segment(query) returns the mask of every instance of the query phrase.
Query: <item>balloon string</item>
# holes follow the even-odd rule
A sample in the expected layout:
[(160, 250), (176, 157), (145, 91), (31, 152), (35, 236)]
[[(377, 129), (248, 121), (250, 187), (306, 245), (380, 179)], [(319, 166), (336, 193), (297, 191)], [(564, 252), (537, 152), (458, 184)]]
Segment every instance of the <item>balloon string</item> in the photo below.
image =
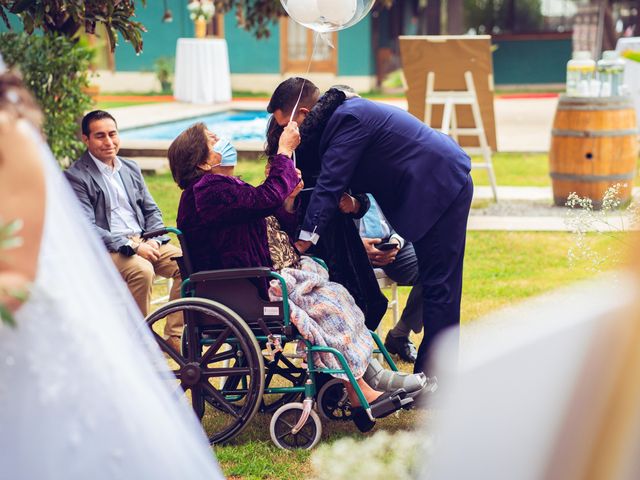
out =
[[(320, 35), (320, 33), (316, 31), (314, 37), (314, 44), (312, 54), (310, 58), (305, 75), (303, 78), (303, 83), (300, 90), (298, 97), (292, 111), (290, 115), (290, 121), (292, 121), (295, 113), (299, 105), (300, 100), (303, 93), (304, 87), (306, 83), (306, 78), (309, 74), (312, 61), (315, 54), (318, 42), (318, 38)], [(293, 154), (293, 158), (294, 168), (296, 165), (296, 155), (294, 149)]]

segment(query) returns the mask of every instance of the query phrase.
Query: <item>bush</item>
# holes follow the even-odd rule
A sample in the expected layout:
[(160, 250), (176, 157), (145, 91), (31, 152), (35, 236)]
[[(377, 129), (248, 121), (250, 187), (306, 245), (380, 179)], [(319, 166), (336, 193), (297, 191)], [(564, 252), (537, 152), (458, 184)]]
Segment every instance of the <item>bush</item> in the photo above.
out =
[(82, 43), (71, 40), (63, 36), (53, 35), (37, 36), (10, 32), (0, 34), (0, 51), (8, 67), (16, 67), (21, 72), (26, 86), (30, 89), (43, 110), (45, 119), (44, 130), (53, 153), (61, 165), (66, 165), (77, 158), (85, 148), (79, 137), (79, 121), (84, 113), (91, 105), (90, 97), (82, 90), (88, 87), (88, 73), (89, 63), (92, 55), (91, 50)]

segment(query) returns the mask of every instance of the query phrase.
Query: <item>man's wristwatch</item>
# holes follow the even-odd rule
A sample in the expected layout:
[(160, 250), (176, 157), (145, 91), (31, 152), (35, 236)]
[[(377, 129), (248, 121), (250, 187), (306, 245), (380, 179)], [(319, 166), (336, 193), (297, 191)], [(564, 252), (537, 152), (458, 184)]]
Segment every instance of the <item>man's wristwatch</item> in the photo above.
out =
[(128, 256), (132, 256), (136, 254), (140, 245), (140, 243), (134, 244), (133, 241), (129, 240), (126, 244), (120, 247), (118, 251), (123, 255)]

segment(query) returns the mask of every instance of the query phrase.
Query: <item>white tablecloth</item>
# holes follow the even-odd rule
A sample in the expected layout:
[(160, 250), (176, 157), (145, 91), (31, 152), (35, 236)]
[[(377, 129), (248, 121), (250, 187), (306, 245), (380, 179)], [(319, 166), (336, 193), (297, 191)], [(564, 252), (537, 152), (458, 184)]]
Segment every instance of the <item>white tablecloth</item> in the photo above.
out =
[(231, 101), (231, 86), (227, 44), (225, 39), (207, 39), (181, 38), (177, 40), (174, 89), (174, 98), (179, 101), (202, 104), (226, 102)]
[[(625, 62), (624, 78), (624, 82), (629, 89), (630, 95), (632, 96), (636, 112), (638, 123), (640, 126), (640, 62), (638, 62), (624, 58)], [(616, 51), (621, 52), (625, 50), (631, 50), (640, 51), (640, 37), (623, 37), (618, 40), (616, 47)]]

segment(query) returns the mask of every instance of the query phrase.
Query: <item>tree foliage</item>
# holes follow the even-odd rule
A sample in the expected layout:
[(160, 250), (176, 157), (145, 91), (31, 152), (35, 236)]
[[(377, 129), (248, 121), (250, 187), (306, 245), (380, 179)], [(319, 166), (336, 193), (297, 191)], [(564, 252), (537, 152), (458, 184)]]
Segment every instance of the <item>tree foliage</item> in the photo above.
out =
[[(7, 14), (11, 13), (17, 15), (21, 19), (25, 31), (29, 34), (33, 33), (35, 29), (40, 29), (46, 34), (58, 34), (74, 39), (82, 28), (88, 33), (94, 33), (97, 23), (105, 24), (112, 52), (117, 44), (117, 32), (133, 46), (136, 52), (140, 52), (143, 46), (142, 33), (146, 31), (145, 27), (139, 22), (133, 20), (135, 13), (135, 0), (114, 0), (110, 1), (98, 0), (0, 0), (0, 15), (8, 29), (9, 25)], [(146, 0), (142, 0), (142, 5), (146, 5)]]
[[(24, 34), (6, 33), (1, 35), (0, 51), (8, 65), (19, 69), (26, 84), (39, 102), (45, 116), (44, 130), (53, 153), (62, 165), (77, 157), (84, 147), (78, 138), (78, 121), (92, 104), (85, 90), (88, 85), (88, 71), (92, 52), (81, 40), (81, 31), (94, 34), (97, 23), (104, 24), (113, 51), (117, 45), (118, 32), (139, 53), (143, 45), (142, 35), (147, 29), (139, 22), (135, 21), (135, 0), (0, 0), (0, 17), (10, 30), (8, 14), (16, 14), (23, 24)], [(44, 35), (32, 35), (37, 29)], [(146, 5), (146, 0), (142, 0), (142, 5)]]
[(63, 164), (78, 157), (84, 148), (83, 144), (78, 138), (78, 122), (86, 110), (91, 106), (90, 99), (82, 90), (88, 86), (87, 73), (92, 52), (82, 42), (74, 43), (64, 36), (57, 34), (36, 36), (11, 32), (0, 35), (0, 52), (9, 67), (18, 66), (25, 84), (37, 99), (45, 115), (45, 119), (43, 129), (54, 156)]

